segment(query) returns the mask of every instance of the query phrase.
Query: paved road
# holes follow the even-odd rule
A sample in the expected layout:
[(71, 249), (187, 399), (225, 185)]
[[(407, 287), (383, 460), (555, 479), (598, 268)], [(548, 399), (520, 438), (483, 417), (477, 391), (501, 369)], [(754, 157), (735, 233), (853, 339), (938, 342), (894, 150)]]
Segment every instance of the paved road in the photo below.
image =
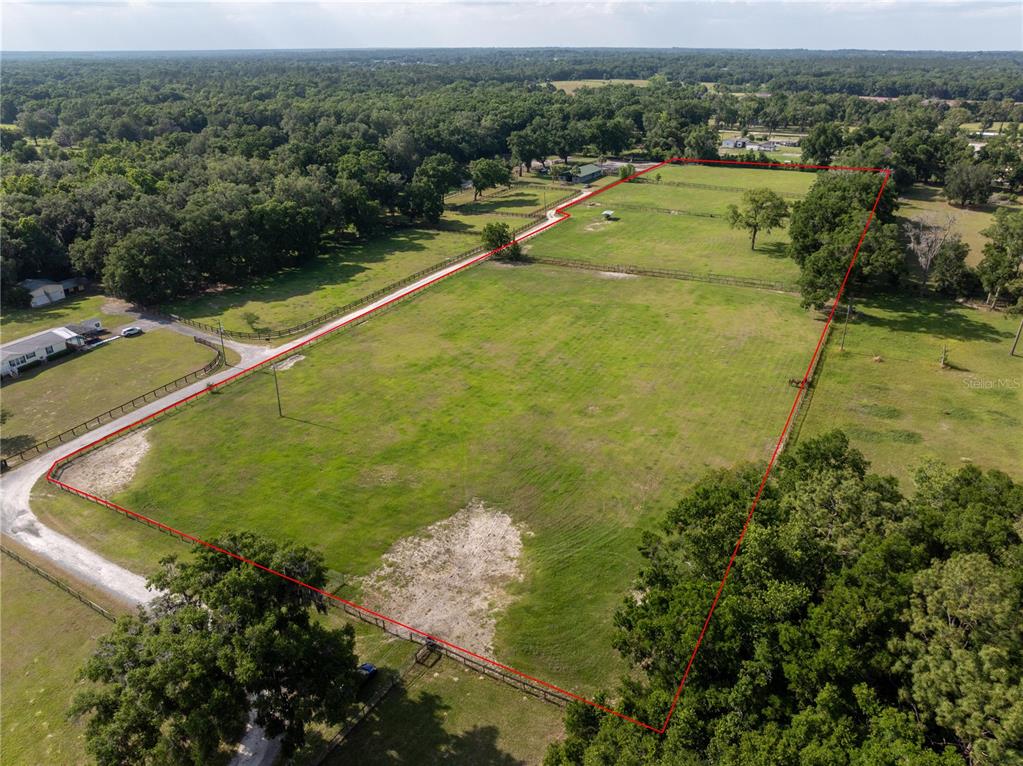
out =
[[(217, 382), (227, 379), (238, 371), (275, 357), (285, 355), (315, 338), (352, 322), (378, 309), (485, 259), (485, 254), (470, 257), (402, 288), (376, 301), (330, 322), (305, 335), (276, 348), (246, 344), (225, 339), (225, 344), (240, 354), (241, 360), (237, 368), (229, 368), (202, 379), (106, 424), (64, 445), (59, 449), (23, 463), (0, 478), (0, 530), (76, 578), (90, 583), (131, 604), (147, 603), (155, 594), (147, 589), (144, 578), (100, 556), (76, 541), (45, 526), (30, 510), (31, 489), (48, 471), (54, 460), (90, 444)], [(232, 765), (271, 764), (280, 743), (264, 740), (260, 728), (251, 721)], [(168, 327), (182, 333), (214, 339), (186, 326), (141, 316), (134, 324), (147, 329), (159, 326)], [(559, 216), (551, 210), (546, 218), (519, 236), (521, 241), (546, 228)], [(593, 191), (583, 191), (574, 201), (590, 195)]]

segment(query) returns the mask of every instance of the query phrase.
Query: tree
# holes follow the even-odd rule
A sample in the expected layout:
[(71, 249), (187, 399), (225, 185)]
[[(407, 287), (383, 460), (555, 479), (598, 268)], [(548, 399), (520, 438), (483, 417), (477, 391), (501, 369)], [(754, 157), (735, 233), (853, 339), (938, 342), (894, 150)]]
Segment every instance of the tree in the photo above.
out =
[(817, 165), (829, 165), (832, 159), (844, 144), (842, 129), (838, 123), (826, 122), (814, 125), (800, 143), (802, 154), (801, 158), (803, 163)]
[(968, 764), (1023, 763), (1023, 669), (1023, 605), (1018, 574), (997, 565), (985, 554), (958, 554), (919, 573), (914, 580), (914, 591), (909, 610), (910, 628), (904, 643), (906, 657), (902, 662), (910, 671), (912, 698), (927, 719), (954, 733)]
[[(87, 748), (101, 766), (158, 763), (204, 764), (211, 761), (222, 743), (232, 743), (244, 726), (250, 707), (269, 737), (282, 736), (285, 756), (303, 745), (308, 724), (341, 724), (353, 704), (358, 680), (352, 628), (329, 629), (310, 617), (310, 609), (325, 610), (319, 594), (205, 546), (190, 563), (169, 556), (149, 584), (163, 593), (135, 616), (122, 617), (82, 669), (82, 677), (99, 685), (75, 697), (72, 715), (87, 715)], [(326, 584), (326, 569), (320, 557), (308, 549), (242, 533), (225, 536), (214, 544), (320, 588)]]
[(503, 248), (496, 256), (504, 260), (519, 261), (523, 259), (523, 254), (520, 244), (513, 242), (511, 231), (506, 223), (493, 222), (485, 225), (482, 230), (482, 243), (489, 250), (495, 250), (499, 248)]
[(948, 170), (945, 183), (945, 194), (953, 203), (965, 206), (978, 206), (986, 203), (992, 192), (993, 175), (991, 169), (985, 165), (971, 162), (960, 162)]
[(102, 276), (105, 288), (115, 295), (145, 306), (155, 306), (178, 296), (186, 283), (182, 253), (183, 241), (179, 234), (164, 226), (153, 228), (141, 228), (128, 233), (110, 249), (104, 264)]
[(1018, 285), (1023, 269), (1023, 211), (1011, 211), (1007, 209), (1001, 209), (996, 212), (994, 224), (982, 232), (989, 238), (983, 249), (984, 256), (976, 271), (988, 296), (988, 302), (994, 305), (999, 299), (1004, 291), (1014, 297), (1017, 292), (1023, 295), (1023, 285)]
[(956, 236), (953, 230), (956, 220), (954, 216), (948, 215), (944, 221), (936, 221), (928, 216), (907, 220), (904, 229), (910, 251), (915, 257), (922, 271), (921, 291), (926, 290), (931, 271), (932, 265), (945, 243), (952, 236)]
[[(593, 764), (771, 766), (805, 764), (949, 766), (1020, 763), (1023, 720), (1023, 621), (1018, 569), (1023, 551), (1023, 488), (1000, 472), (983, 473), (974, 467), (920, 472), (914, 497), (903, 497), (895, 479), (871, 474), (869, 463), (841, 432), (800, 441), (781, 456), (760, 497), (756, 519), (747, 532), (687, 682), (685, 696), (665, 737), (650, 737), (634, 725), (575, 704), (566, 711), (566, 738), (548, 749), (545, 766), (589, 766)], [(641, 544), (642, 569), (615, 617), (614, 645), (632, 666), (621, 681), (617, 708), (642, 721), (660, 721), (674, 695), (680, 668), (686, 665), (761, 478), (762, 466), (741, 466), (709, 473), (697, 481)]]
[(954, 234), (943, 242), (933, 262), (932, 272), (935, 288), (940, 292), (955, 298), (966, 296), (970, 291), (972, 282), (976, 282), (976, 277), (966, 262), (969, 252), (969, 247), (958, 234)]
[(780, 195), (768, 188), (749, 189), (742, 195), (742, 209), (735, 205), (729, 205), (727, 216), (731, 228), (742, 228), (750, 232), (751, 242), (751, 250), (755, 250), (756, 239), (760, 231), (769, 233), (775, 228), (782, 226), (789, 213), (788, 205)]
[(493, 159), (479, 159), (470, 163), (469, 171), (474, 191), (474, 201), (484, 190), (501, 185), (511, 185), (512, 179), (510, 170), (502, 161)]

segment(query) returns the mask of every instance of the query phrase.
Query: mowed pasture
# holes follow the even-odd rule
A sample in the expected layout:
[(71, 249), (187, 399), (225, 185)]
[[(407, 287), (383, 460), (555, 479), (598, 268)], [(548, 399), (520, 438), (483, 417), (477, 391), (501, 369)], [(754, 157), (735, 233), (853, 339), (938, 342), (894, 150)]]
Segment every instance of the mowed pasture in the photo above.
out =
[(455, 226), (455, 231), (421, 228), (398, 229), (375, 238), (338, 245), (312, 262), (279, 273), (246, 285), (215, 291), (165, 307), (168, 311), (183, 317), (216, 326), (219, 319), (226, 330), (245, 332), (285, 328), (296, 325), (356, 300), (368, 294), (475, 246), (478, 242), (460, 234), (464, 231), (472, 232), (473, 226), (463, 223)]
[[(360, 598), (359, 578), (376, 569), (391, 546), (458, 512), (475, 498), (510, 516), (522, 531), (521, 580), (510, 583), (507, 607), (497, 615), (494, 649), (499, 660), (571, 688), (589, 692), (613, 678), (617, 660), (610, 646), (611, 618), (637, 568), (639, 536), (672, 505), (686, 485), (707, 469), (768, 458), (795, 393), (788, 379), (801, 377), (820, 327), (788, 296), (705, 284), (644, 278), (619, 279), (552, 267), (485, 264), (439, 284), (389, 312), (302, 351), (306, 358), (278, 374), (285, 418), (278, 417), (272, 376), (259, 372), (201, 400), (148, 429), (149, 449), (130, 488), (115, 497), (121, 504), (206, 539), (229, 529), (248, 529), (317, 546), (337, 573), (342, 594)], [(111, 512), (49, 489), (37, 493), (32, 505), (46, 522), (140, 572), (182, 545)]]
[[(973, 463), (984, 469), (998, 468), (1021, 480), (1023, 472), (1023, 348), (1013, 358), (1008, 354), (1021, 318), (927, 298), (913, 299), (904, 296), (872, 299), (859, 304), (860, 316), (848, 326), (844, 351), (840, 351), (844, 329), (838, 319), (799, 438), (842, 427), (873, 464), (874, 470), (908, 481), (914, 468), (927, 458), (937, 458), (952, 467)], [(948, 347), (948, 367), (940, 367), (943, 347)]]
[(2, 660), (2, 728), (0, 732), (0, 761), (6, 764), (70, 764), (87, 762), (83, 724), (67, 720), (68, 707), (76, 694), (88, 687), (77, 679), (78, 670), (96, 646), (97, 640), (112, 629), (112, 623), (17, 561), (3, 555), (0, 564), (2, 568), (2, 611), (0, 645)]
[[(785, 228), (759, 234), (756, 250), (751, 250), (749, 232), (732, 229), (725, 218), (729, 204), (740, 204), (744, 189), (769, 188), (783, 195), (790, 202), (806, 192), (814, 180), (814, 174), (805, 172), (683, 165), (655, 169), (642, 176), (643, 182), (622, 183), (566, 210), (572, 218), (528, 244), (530, 256), (581, 260), (598, 264), (622, 264), (757, 279), (793, 287), (798, 277), (798, 266), (786, 254), (788, 238)], [(602, 212), (614, 210), (613, 220), (605, 221)]]

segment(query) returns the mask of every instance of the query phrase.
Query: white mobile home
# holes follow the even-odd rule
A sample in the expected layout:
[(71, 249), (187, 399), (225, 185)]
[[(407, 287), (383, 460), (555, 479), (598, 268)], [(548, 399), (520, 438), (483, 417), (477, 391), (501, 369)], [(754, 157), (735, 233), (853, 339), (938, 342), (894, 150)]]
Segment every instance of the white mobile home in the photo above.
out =
[(71, 349), (80, 348), (85, 345), (85, 337), (66, 327), (60, 327), (43, 331), (0, 346), (0, 376), (17, 376), (19, 370), (61, 354)]

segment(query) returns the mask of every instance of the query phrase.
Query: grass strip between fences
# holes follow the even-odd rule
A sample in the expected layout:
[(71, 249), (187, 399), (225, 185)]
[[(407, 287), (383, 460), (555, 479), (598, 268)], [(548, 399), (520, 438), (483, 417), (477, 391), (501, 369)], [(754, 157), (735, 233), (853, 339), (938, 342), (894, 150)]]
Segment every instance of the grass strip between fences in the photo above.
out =
[(604, 264), (568, 259), (530, 256), (528, 260), (533, 263), (591, 271), (627, 274), (729, 285), (778, 292), (794, 293), (798, 291), (794, 285), (764, 281), (751, 278), (737, 277), (711, 273), (699, 273), (680, 270), (651, 268), (625, 264)]
[[(705, 184), (693, 182), (654, 180), (642, 178), (636, 178), (630, 182), (637, 183), (709, 190), (741, 193), (749, 191), (749, 187), (739, 187)], [(803, 199), (805, 194), (794, 192), (780, 191), (776, 193), (780, 196), (795, 199)]]
[(115, 418), (132, 411), (171, 392), (208, 375), (219, 368), (226, 362), (219, 346), (207, 340), (193, 336), (193, 340), (214, 350), (215, 356), (213, 360), (202, 367), (174, 380), (164, 384), (60, 433), (42, 440), (34, 445), (4, 458), (5, 471), (13, 464), (17, 465), (44, 453), (57, 446), (84, 434)]
[[(227, 330), (172, 314), (166, 314), (156, 311), (157, 315), (216, 336), (222, 333), (226, 337), (241, 340), (269, 340), (289, 337), (322, 325), (338, 317), (351, 312), (420, 279), (487, 250), (486, 246), (480, 245), (443, 260), (378, 289), (349, 303), (331, 310), (311, 319), (287, 328), (251, 332)], [(535, 225), (537, 220), (531, 220), (511, 232), (513, 237), (518, 235)]]
[(112, 622), (116, 621), (116, 617), (108, 610), (63, 581), (23, 557), (8, 547), (0, 544), (0, 551), (27, 568), (34, 573), (40, 576), (70, 595), (106, 619)]

